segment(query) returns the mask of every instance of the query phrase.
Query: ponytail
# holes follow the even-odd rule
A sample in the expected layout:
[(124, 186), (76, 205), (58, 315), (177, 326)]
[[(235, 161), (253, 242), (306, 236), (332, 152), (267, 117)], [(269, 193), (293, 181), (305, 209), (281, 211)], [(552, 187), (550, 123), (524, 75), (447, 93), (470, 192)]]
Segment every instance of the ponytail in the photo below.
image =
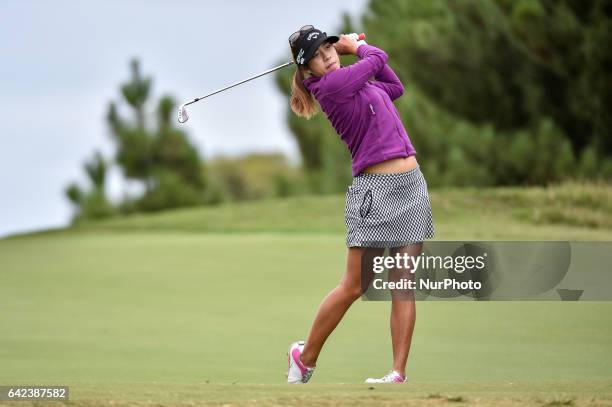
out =
[(299, 66), (294, 74), (291, 89), (290, 105), (293, 112), (297, 115), (309, 119), (317, 113), (317, 106), (313, 96), (306, 88), (303, 83), (304, 77), (302, 69)]

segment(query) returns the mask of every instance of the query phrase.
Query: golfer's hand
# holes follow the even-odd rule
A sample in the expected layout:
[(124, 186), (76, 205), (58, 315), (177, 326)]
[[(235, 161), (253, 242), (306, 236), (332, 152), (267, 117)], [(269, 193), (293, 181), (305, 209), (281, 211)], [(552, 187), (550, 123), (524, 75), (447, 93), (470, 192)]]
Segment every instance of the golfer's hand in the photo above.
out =
[(339, 41), (333, 44), (336, 50), (339, 55), (356, 55), (358, 46), (357, 41), (349, 35), (340, 35)]

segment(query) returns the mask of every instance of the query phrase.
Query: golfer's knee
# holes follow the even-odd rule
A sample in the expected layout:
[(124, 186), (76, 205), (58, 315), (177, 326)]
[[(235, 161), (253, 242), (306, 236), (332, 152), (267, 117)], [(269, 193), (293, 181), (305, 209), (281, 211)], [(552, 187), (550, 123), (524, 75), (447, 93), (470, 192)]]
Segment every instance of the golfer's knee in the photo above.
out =
[(347, 284), (341, 284), (337, 287), (343, 292), (344, 296), (352, 301), (354, 301), (358, 299), (362, 294), (361, 287)]

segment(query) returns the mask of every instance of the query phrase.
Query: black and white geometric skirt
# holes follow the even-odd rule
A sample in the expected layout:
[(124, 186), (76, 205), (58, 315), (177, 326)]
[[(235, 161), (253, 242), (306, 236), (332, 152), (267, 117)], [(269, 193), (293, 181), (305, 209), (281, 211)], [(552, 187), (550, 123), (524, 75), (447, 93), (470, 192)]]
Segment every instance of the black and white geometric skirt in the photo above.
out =
[(397, 247), (423, 241), (434, 237), (434, 230), (431, 206), (428, 194), (427, 184), (419, 166), (411, 170), (401, 173), (384, 174), (362, 173), (355, 177), (346, 192), (345, 223), (347, 227), (346, 247)]

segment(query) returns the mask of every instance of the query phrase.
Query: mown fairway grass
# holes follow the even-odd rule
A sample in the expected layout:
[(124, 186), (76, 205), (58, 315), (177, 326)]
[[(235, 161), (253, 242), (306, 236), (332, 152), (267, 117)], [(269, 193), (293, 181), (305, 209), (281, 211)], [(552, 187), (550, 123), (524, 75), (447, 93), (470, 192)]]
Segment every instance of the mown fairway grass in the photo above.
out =
[[(408, 366), (410, 385), (389, 387), (361, 385), (364, 377), (383, 374), (390, 366), (388, 319), (389, 303), (357, 301), (328, 342), (319, 360), (319, 369), (308, 386), (284, 386), (287, 344), (306, 335), (317, 307), (324, 295), (337, 283), (344, 269), (345, 251), (342, 224), (343, 197), (305, 197), (277, 201), (258, 202), (212, 208), (198, 208), (83, 225), (78, 228), (0, 240), (0, 384), (63, 384), (71, 386), (71, 405), (337, 405), (508, 405), (582, 405), (597, 406), (612, 405), (612, 307), (610, 303), (514, 302), (479, 303), (467, 302), (420, 302), (413, 347)], [(528, 203), (536, 195), (547, 191), (489, 190), (431, 192), (438, 239), (611, 239), (607, 207), (592, 203), (572, 204), (592, 207), (583, 218), (598, 219), (598, 224), (534, 216), (543, 207)]]

